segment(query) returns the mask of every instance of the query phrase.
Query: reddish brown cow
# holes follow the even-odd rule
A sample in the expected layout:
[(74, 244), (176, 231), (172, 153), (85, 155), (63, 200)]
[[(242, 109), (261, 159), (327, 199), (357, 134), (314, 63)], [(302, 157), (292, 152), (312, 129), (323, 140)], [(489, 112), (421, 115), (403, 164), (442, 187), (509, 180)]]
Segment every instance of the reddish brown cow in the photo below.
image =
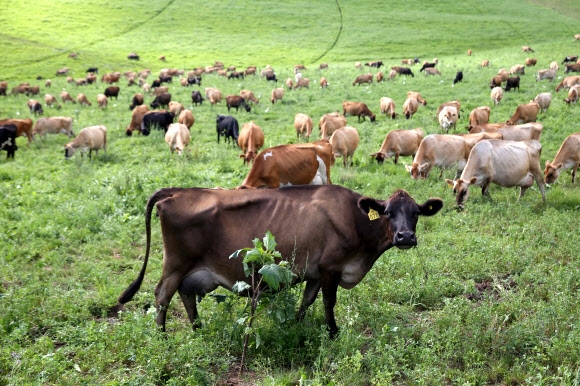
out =
[(242, 149), (243, 153), (239, 156), (245, 161), (242, 163), (249, 165), (255, 158), (258, 150), (263, 146), (264, 142), (264, 134), (261, 128), (252, 121), (243, 125), (238, 138), (238, 146)]
[(143, 104), (135, 107), (132, 112), (131, 122), (126, 129), (126, 135), (131, 137), (132, 132), (136, 130), (140, 132), (143, 119), (144, 115), (150, 110), (147, 105)]
[(574, 183), (577, 170), (580, 165), (580, 133), (573, 133), (566, 138), (561, 145), (555, 157), (553, 162), (547, 161), (545, 162), (544, 179), (545, 183), (554, 183), (562, 171), (569, 168), (572, 168), (572, 177), (571, 182)]
[(28, 143), (32, 142), (33, 136), (33, 121), (29, 117), (25, 119), (6, 119), (0, 120), (0, 126), (8, 125), (9, 124), (14, 124), (17, 129), (16, 137), (25, 136), (28, 138)]
[(353, 86), (362, 84), (367, 83), (369, 84), (373, 82), (373, 74), (369, 73), (368, 74), (364, 74), (357, 76), (357, 77), (353, 83)]
[(530, 103), (518, 106), (514, 114), (514, 115), (505, 123), (509, 125), (513, 125), (521, 123), (535, 122), (538, 114), (540, 110), (540, 105), (536, 102), (530, 102)]
[(300, 113), (295, 114), (294, 126), (297, 134), (297, 139), (299, 139), (301, 135), (305, 137), (308, 141), (310, 136), (312, 132), (313, 123), (311, 117), (306, 114)]
[(370, 121), (374, 122), (377, 116), (371, 112), (367, 105), (361, 102), (346, 101), (342, 103), (343, 112), (343, 116), (346, 116), (348, 114), (352, 116), (357, 116), (360, 123), (362, 117), (363, 122), (365, 119), (365, 117), (369, 117)]

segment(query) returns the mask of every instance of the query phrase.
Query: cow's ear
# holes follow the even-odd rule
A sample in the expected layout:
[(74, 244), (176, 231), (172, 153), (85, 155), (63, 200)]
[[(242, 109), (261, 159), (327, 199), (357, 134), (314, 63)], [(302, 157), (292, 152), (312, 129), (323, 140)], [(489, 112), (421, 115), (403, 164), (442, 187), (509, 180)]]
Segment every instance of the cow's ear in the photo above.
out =
[(447, 182), (448, 187), (453, 188), (454, 184), (454, 181), (449, 179), (445, 179), (446, 184)]
[(557, 170), (562, 168), (563, 167), (563, 163), (560, 163), (554, 166)]
[(469, 184), (472, 185), (476, 183), (477, 181), (477, 177), (473, 177), (469, 180)]
[(550, 165), (550, 160), (546, 160), (545, 165), (546, 167)]
[(443, 200), (442, 200), (438, 198), (431, 198), (421, 205), (418, 205), (420, 215), (426, 216), (430, 216), (434, 215), (440, 211), (443, 207)]
[(413, 171), (412, 170), (412, 166), (410, 165), (405, 165), (406, 170), (409, 172)]
[(358, 201), (358, 206), (365, 215), (369, 215), (373, 210), (379, 214), (383, 214), (385, 210), (385, 207), (383, 203), (381, 203), (374, 199), (369, 197), (361, 197)]

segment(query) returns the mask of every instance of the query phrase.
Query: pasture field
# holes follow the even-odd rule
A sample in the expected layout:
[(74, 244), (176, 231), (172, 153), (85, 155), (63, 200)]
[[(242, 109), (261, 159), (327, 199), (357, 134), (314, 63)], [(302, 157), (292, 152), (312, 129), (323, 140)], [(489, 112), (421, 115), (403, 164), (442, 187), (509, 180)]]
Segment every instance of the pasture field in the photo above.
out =
[[(1, 5), (0, 20), (12, 27), (0, 34), (0, 81), (8, 80), (8, 91), (22, 81), (41, 86), (40, 102), (45, 94), (84, 93), (94, 105), (87, 107), (65, 103), (60, 111), (44, 106), (45, 116), (73, 116), (75, 133), (88, 125), (103, 124), (108, 128), (108, 150), (90, 159), (77, 155), (65, 162), (63, 145), (70, 140), (62, 134), (38, 138), (30, 144), (21, 136), (14, 160), (0, 159), (0, 385), (391, 385), (571, 385), (580, 384), (580, 264), (578, 260), (580, 189), (567, 170), (548, 190), (545, 204), (535, 184), (518, 203), (519, 190), (491, 186), (492, 202), (473, 189), (464, 211), (454, 209), (454, 196), (443, 180), (455, 176), (453, 171), (433, 172), (427, 180), (413, 181), (403, 166), (413, 161), (408, 157), (378, 165), (371, 157), (390, 130), (422, 127), (427, 134), (441, 132), (435, 114), (440, 103), (460, 99), (463, 109), (456, 131), (464, 133), (470, 110), (481, 105), (491, 106), (491, 122), (507, 121), (519, 104), (527, 103), (541, 92), (552, 91), (552, 105), (537, 120), (543, 124), (541, 165), (553, 158), (565, 137), (580, 130), (580, 107), (564, 103), (567, 91), (555, 92), (554, 87), (564, 77), (562, 64), (555, 82), (535, 81), (535, 72), (579, 52), (580, 4), (572, 1), (402, 2), (380, 6), (368, 0), (356, 1), (161, 2), (16, 1)], [(335, 312), (341, 334), (330, 341), (324, 325), (324, 310), (320, 295), (299, 324), (293, 318), (303, 287), (298, 286), (262, 303), (270, 306), (255, 323), (260, 339), (252, 342), (243, 379), (237, 379), (244, 326), (236, 322), (246, 314), (247, 301), (219, 288), (223, 303), (208, 297), (198, 306), (204, 328), (192, 332), (179, 297), (175, 296), (168, 313), (168, 334), (156, 330), (153, 290), (162, 272), (162, 246), (158, 219), (153, 219), (152, 255), (141, 290), (117, 318), (112, 311), (119, 295), (138, 275), (145, 252), (144, 207), (149, 196), (157, 189), (171, 186), (236, 188), (250, 170), (241, 162), (239, 148), (216, 141), (215, 115), (228, 113), (225, 104), (192, 106), (190, 93), (211, 86), (219, 87), (224, 96), (249, 88), (261, 101), (249, 112), (231, 112), (241, 124), (252, 120), (264, 129), (267, 147), (298, 141), (292, 123), (297, 112), (309, 114), (315, 123), (325, 112), (340, 111), (343, 100), (364, 101), (377, 116), (376, 123), (347, 117), (362, 137), (351, 168), (344, 168), (340, 158), (331, 170), (332, 181), (365, 195), (386, 199), (396, 188), (404, 188), (419, 202), (440, 196), (446, 204), (438, 215), (418, 221), (419, 247), (408, 251), (388, 250), (358, 286), (351, 290), (339, 289)], [(141, 89), (120, 80), (121, 93), (104, 111), (96, 107), (96, 97), (107, 85), (76, 86), (53, 74), (58, 68), (68, 66), (74, 79), (84, 77), (86, 68), (97, 66), (100, 73), (151, 68), (154, 78), (163, 67), (186, 69), (210, 65), (217, 60), (239, 67), (272, 65), (280, 82), (276, 84), (256, 76), (230, 80), (213, 74), (203, 75), (202, 86), (181, 87), (177, 79), (169, 86), (172, 98), (193, 111), (192, 143), (182, 157), (171, 155), (161, 132), (126, 137), (131, 97)], [(354, 61), (384, 60), (387, 69), (413, 56), (430, 61), (437, 56), (442, 76), (425, 76), (412, 66), (415, 77), (398, 76), (392, 81), (352, 87), (356, 75), (378, 69), (355, 69)], [(488, 84), (499, 69), (523, 63), (528, 56), (539, 61), (522, 76), (520, 91), (506, 92), (500, 105), (492, 106)], [(303, 75), (311, 80), (310, 89), (286, 90), (283, 101), (270, 104), (270, 91), (294, 75), (294, 64), (307, 65)], [(0, 97), (0, 119), (29, 117), (25, 95)], [(420, 91), (427, 102), (410, 121), (401, 116), (407, 91)], [(381, 96), (393, 97), (399, 116), (394, 121), (378, 113)], [(139, 62), (128, 61), (125, 56), (133, 50), (142, 56)], [(464, 81), (452, 87), (456, 71), (464, 71)], [(330, 87), (321, 90), (318, 80), (326, 76)], [(522, 53), (521, 45), (531, 45), (535, 53)], [(54, 80), (50, 89), (38, 75)], [(491, 60), (489, 69), (478, 66), (485, 59)], [(321, 62), (329, 63), (329, 70), (318, 70)], [(79, 59), (68, 58), (69, 52), (79, 52)], [(310, 140), (320, 137), (316, 127)], [(156, 58), (166, 54), (166, 64)], [(144, 93), (147, 104), (154, 98)]]

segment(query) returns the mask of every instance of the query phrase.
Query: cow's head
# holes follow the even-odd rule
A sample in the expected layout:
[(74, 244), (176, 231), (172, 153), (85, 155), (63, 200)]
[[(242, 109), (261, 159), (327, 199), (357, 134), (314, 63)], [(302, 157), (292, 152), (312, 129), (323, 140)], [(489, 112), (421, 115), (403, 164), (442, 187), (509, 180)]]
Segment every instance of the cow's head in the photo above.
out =
[(376, 152), (378, 153), (371, 154), (371, 157), (375, 158), (378, 163), (381, 164), (384, 162), (385, 158), (387, 158), (385, 153), (381, 152)]
[(69, 160), (74, 155), (75, 149), (76, 148), (74, 148), (68, 144), (64, 145), (64, 151), (65, 159)]
[(545, 168), (544, 173), (545, 177), (544, 182), (548, 184), (554, 183), (558, 177), (562, 169), (563, 165), (562, 163), (556, 164), (552, 164), (548, 159), (545, 164)]
[(415, 179), (425, 179), (427, 175), (427, 171), (429, 165), (426, 163), (419, 165), (420, 164), (414, 162), (411, 166), (407, 165), (406, 166), (406, 170), (410, 172), (412, 178)]
[(477, 177), (472, 177), (468, 182), (460, 178), (454, 181), (447, 179), (445, 180), (449, 187), (453, 189), (453, 192), (456, 196), (456, 206), (460, 209), (464, 209), (464, 205), (467, 200), (469, 196), (469, 186), (475, 184), (477, 181)]
[(367, 197), (363, 197), (358, 201), (358, 205), (361, 211), (368, 215), (370, 222), (384, 217), (388, 222), (388, 236), (391, 244), (401, 249), (408, 249), (417, 245), (417, 241), (415, 233), (419, 215), (428, 216), (436, 215), (443, 206), (443, 201), (438, 198), (433, 198), (428, 200), (422, 204), (417, 204), (415, 201), (405, 190), (399, 189), (385, 201), (380, 201)]

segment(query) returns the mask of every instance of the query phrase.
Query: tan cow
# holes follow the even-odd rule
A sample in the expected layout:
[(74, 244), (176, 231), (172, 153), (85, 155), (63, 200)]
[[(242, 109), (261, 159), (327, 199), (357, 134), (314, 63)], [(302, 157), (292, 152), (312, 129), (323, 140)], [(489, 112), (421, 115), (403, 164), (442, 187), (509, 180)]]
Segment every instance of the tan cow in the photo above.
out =
[(383, 81), (384, 79), (384, 75), (382, 71), (379, 71), (376, 75), (376, 82), (379, 83)]
[(180, 103), (176, 101), (170, 101), (168, 107), (168, 111), (174, 113), (174, 116), (179, 116), (182, 110), (183, 111), (184, 110), (184, 106)]
[(549, 68), (556, 71), (559, 71), (559, 66), (558, 62), (554, 61), (553, 60), (550, 64)]
[(142, 104), (144, 105), (139, 105), (134, 108), (132, 112), (131, 122), (126, 129), (126, 135), (131, 137), (132, 132), (136, 130), (140, 132), (143, 119), (144, 115), (149, 111), (148, 105)]
[(106, 155), (107, 133), (107, 128), (103, 125), (97, 125), (84, 128), (80, 131), (78, 136), (72, 141), (65, 145), (65, 158), (70, 159), (74, 154), (76, 150), (81, 149), (81, 157), (88, 149), (89, 153), (89, 159), (91, 159), (93, 149), (97, 155), (98, 154), (98, 150), (103, 149)]
[(42, 118), (38, 119), (34, 127), (34, 135), (40, 135), (44, 137), (48, 134), (57, 134), (62, 133), (67, 135), (70, 137), (75, 137), (72, 127), (73, 118), (61, 116), (54, 116), (56, 117)]
[(467, 52), (468, 56), (472, 56), (472, 50), (470, 49), (469, 48)]
[(350, 126), (346, 126), (335, 131), (330, 138), (329, 141), (332, 147), (335, 158), (343, 157), (343, 163), (345, 168), (349, 165), (348, 158), (350, 158), (350, 166), (353, 166), (353, 155), (357, 148), (360, 140), (360, 137), (356, 128)]
[(580, 41), (580, 34), (575, 34), (575, 40)]
[(328, 86), (328, 82), (326, 78), (324, 77), (322, 77), (319, 82), (320, 87), (323, 88), (327, 88)]
[(371, 112), (367, 105), (362, 102), (344, 101), (342, 104), (343, 112), (343, 116), (349, 115), (358, 117), (358, 122), (360, 122), (362, 117), (363, 122), (365, 119), (365, 117), (369, 117), (370, 121), (374, 122), (377, 116)]
[(405, 101), (403, 105), (403, 114), (405, 115), (406, 119), (409, 119), (417, 112), (418, 108), (418, 103), (416, 99), (414, 98), (408, 97)]
[(397, 75), (397, 71), (393, 69), (391, 69), (391, 71), (389, 73), (388, 79), (391, 80), (395, 79), (396, 75)]
[(531, 102), (535, 102), (538, 103), (541, 112), (545, 112), (549, 108), (551, 101), (552, 97), (550, 92), (545, 92), (537, 95)]
[(547, 79), (551, 82), (553, 81), (556, 76), (556, 70), (554, 69), (546, 69), (542, 70), (537, 71), (536, 83), (537, 82), (543, 79)]
[(560, 84), (556, 86), (555, 90), (558, 92), (563, 88), (569, 88), (576, 85), (580, 85), (580, 76), (567, 76), (562, 80)]
[(517, 141), (540, 140), (541, 134), (543, 130), (543, 124), (536, 122), (519, 125), (508, 126), (508, 125), (504, 123), (486, 124), (477, 126), (470, 128), (470, 133), (479, 133), (483, 132), (490, 133), (497, 133), (501, 134), (503, 139), (508, 140)]
[(76, 104), (76, 101), (72, 98), (68, 92), (64, 91), (62, 91), (61, 94), (61, 99), (63, 103), (70, 102), (71, 102), (74, 104)]
[(508, 77), (509, 79), (509, 75), (508, 71), (503, 68), (498, 71), (498, 75), (501, 77), (502, 81), (503, 82), (507, 81)]
[(545, 198), (545, 189), (540, 164), (541, 144), (537, 141), (523, 141), (525, 142), (502, 140), (484, 140), (476, 144), (471, 151), (468, 161), (460, 177), (454, 181), (446, 179), (447, 183), (453, 190), (456, 195), (456, 204), (462, 210), (469, 196), (469, 187), (473, 185), (482, 187), (482, 196), (486, 196), (491, 199), (489, 192), (489, 187), (492, 182), (503, 187), (520, 187), (520, 192), (518, 200), (523, 196), (527, 188), (533, 185), (534, 179), (540, 190), (544, 202)]
[[(159, 96), (163, 94), (168, 93), (168, 86), (160, 86), (153, 88), (153, 90), (151, 91), (151, 95), (155, 96)], [(206, 98), (207, 96), (207, 91), (208, 89), (206, 87)]]
[(490, 113), (491, 111), (490, 107), (486, 106), (481, 106), (472, 110), (470, 114), (469, 121), (469, 125), (470, 127), (477, 126), (483, 124), (485, 124), (489, 122)]
[(520, 123), (536, 122), (537, 116), (540, 110), (540, 105), (536, 102), (530, 102), (530, 103), (518, 106), (515, 112), (511, 118), (505, 123), (509, 125), (514, 125)]
[(178, 117), (178, 123), (185, 125), (189, 130), (193, 125), (195, 123), (195, 119), (191, 111), (187, 109), (183, 109), (180, 113)]
[(497, 86), (499, 87), (494, 87), (491, 91), (490, 96), (494, 104), (495, 105), (499, 104), (501, 100), (503, 97), (503, 91), (502, 87), (501, 87)]
[(520, 64), (516, 64), (511, 67), (509, 73), (510, 75), (519, 74), (524, 75), (525, 73), (525, 66), (524, 66)]
[(51, 87), (52, 85), (52, 81), (50, 79), (46, 79), (45, 83), (45, 87)]
[(216, 105), (216, 104), (221, 102), (222, 98), (222, 94), (220, 90), (216, 88), (206, 88), (206, 97), (209, 101), (211, 105)]
[[(29, 118), (25, 119), (6, 119), (0, 120), (0, 126), (11, 124), (13, 124), (17, 127), (17, 131), (16, 135), (17, 137), (22, 136), (26, 136), (29, 144), (33, 138), (33, 121)], [(45, 119), (44, 117), (39, 119)]]
[(83, 105), (87, 106), (91, 106), (92, 104), (87, 98), (85, 95), (86, 94), (79, 93), (76, 98), (77, 102), (82, 106)]
[(309, 84), (310, 80), (309, 78), (302, 78), (297, 81), (296, 82), (293, 88), (293, 89), (304, 88), (309, 88)]
[(423, 105), (427, 105), (427, 101), (421, 96), (420, 92), (409, 91), (407, 94), (407, 98), (413, 98), (417, 100), (417, 102)]
[(438, 118), (441, 128), (448, 133), (451, 126), (456, 131), (456, 125), (458, 118), (458, 111), (456, 107), (452, 106), (446, 106), (439, 112)]
[(420, 127), (412, 130), (391, 130), (386, 136), (378, 152), (371, 154), (371, 157), (375, 158), (379, 164), (383, 163), (385, 159), (394, 156), (394, 164), (398, 163), (399, 156), (412, 156), (414, 157), (424, 136), (424, 132)]
[(279, 100), (282, 101), (284, 94), (284, 88), (275, 88), (277, 89), (273, 89), (271, 93), (271, 103), (274, 104)]
[(526, 58), (525, 63), (525, 65), (529, 67), (534, 66), (537, 64), (537, 59), (533, 58)]
[(429, 68), (425, 68), (424, 71), (425, 75), (441, 75), (440, 71), (439, 71), (434, 67), (427, 67)]
[(62, 108), (61, 107), (56, 98), (56, 97), (50, 94), (45, 94), (45, 104), (50, 107), (54, 107), (53, 106), (58, 109)]
[(264, 134), (262, 129), (252, 121), (243, 125), (238, 138), (238, 145), (244, 153), (240, 155), (240, 158), (243, 158), (244, 164), (249, 164), (254, 160), (259, 149), (263, 146), (264, 142)]
[(255, 96), (252, 91), (243, 89), (245, 90), (243, 90), (240, 91), (239, 95), (243, 98), (246, 103), (252, 102), (256, 104), (259, 104), (259, 101)]
[(300, 135), (304, 136), (308, 142), (310, 136), (312, 132), (313, 123), (311, 117), (306, 114), (300, 113), (295, 114), (294, 127), (296, 129), (297, 137), (298, 141), (300, 139)]
[(391, 98), (387, 97), (381, 97), (380, 102), (380, 112), (385, 114), (389, 116), (393, 119), (395, 119), (396, 118), (395, 105), (394, 101)]
[(167, 131), (165, 135), (165, 141), (168, 145), (172, 154), (175, 150), (180, 156), (189, 144), (191, 140), (190, 132), (187, 126), (183, 124), (179, 123), (173, 123), (168, 126)]
[(329, 113), (322, 116), (319, 121), (319, 127), (321, 139), (327, 139), (337, 130), (347, 125), (347, 121), (345, 117), (341, 115), (337, 112)]
[(522, 52), (534, 52), (534, 50), (529, 46), (522, 46)]
[(571, 103), (575, 104), (578, 100), (580, 96), (580, 85), (576, 86), (574, 86), (569, 89), (568, 96), (564, 101), (569, 104), (570, 103)]
[(481, 68), (488, 67), (489, 67), (490, 63), (489, 60), (483, 60), (480, 65)]
[(97, 98), (98, 107), (102, 109), (106, 108), (108, 105), (108, 98), (103, 94), (99, 94), (98, 93)]
[(548, 184), (554, 183), (562, 171), (569, 168), (572, 168), (572, 177), (571, 182), (574, 183), (576, 173), (580, 164), (580, 131), (569, 135), (562, 143), (552, 163), (548, 159), (545, 163), (544, 178), (544, 182)]
[(357, 77), (353, 83), (353, 86), (362, 84), (366, 83), (371, 84), (373, 81), (373, 75), (372, 73), (368, 73), (366, 74), (362, 74), (358, 76)]
[(490, 82), (490, 88), (501, 87), (502, 81), (502, 77), (501, 75), (497, 75), (493, 77)]

